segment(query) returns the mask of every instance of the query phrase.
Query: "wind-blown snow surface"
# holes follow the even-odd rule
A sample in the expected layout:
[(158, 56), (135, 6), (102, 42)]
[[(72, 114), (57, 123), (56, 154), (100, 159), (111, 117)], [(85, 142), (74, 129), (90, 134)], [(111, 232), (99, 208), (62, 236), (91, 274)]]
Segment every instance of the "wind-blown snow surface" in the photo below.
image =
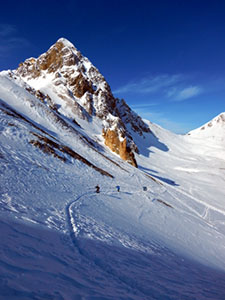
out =
[[(63, 126), (51, 112), (34, 97), (9, 79), (3, 73), (0, 77), (0, 119), (1, 141), (0, 150), (1, 176), (0, 217), (1, 234), (0, 251), (0, 299), (212, 299), (224, 299), (225, 289), (225, 191), (224, 187), (225, 171), (224, 149), (218, 144), (196, 139), (191, 136), (177, 136), (149, 122), (152, 132), (151, 139), (138, 144), (138, 135), (135, 141), (139, 146), (140, 154), (136, 155), (139, 170), (122, 161), (103, 146), (95, 150), (83, 142), (78, 133)], [(61, 158), (45, 153), (31, 143), (38, 136), (53, 141), (63, 149), (68, 146), (94, 166), (109, 173), (112, 177), (104, 175), (92, 167), (62, 151), (56, 152)], [(100, 194), (95, 193), (95, 184), (100, 184)], [(120, 185), (120, 193), (115, 187)]]

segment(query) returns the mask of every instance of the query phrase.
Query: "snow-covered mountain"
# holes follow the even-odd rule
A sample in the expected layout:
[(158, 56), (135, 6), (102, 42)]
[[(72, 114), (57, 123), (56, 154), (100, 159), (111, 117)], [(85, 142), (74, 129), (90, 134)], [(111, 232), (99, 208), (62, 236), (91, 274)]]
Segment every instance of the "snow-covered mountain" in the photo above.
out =
[[(223, 143), (224, 113), (211, 121), (205, 130), (199, 129), (183, 136), (174, 134), (148, 121), (144, 121), (133, 112), (124, 101), (114, 98), (106, 81), (96, 68), (67, 40), (61, 39), (37, 59), (28, 59), (15, 70), (0, 72), (0, 162), (1, 174), (0, 211), (1, 241), (0, 246), (0, 299), (199, 299), (224, 299), (225, 289), (225, 160)], [(100, 193), (96, 193), (96, 185), (100, 185)], [(201, 135), (208, 131), (207, 136)]]
[(221, 113), (210, 121), (205, 124), (199, 128), (191, 131), (188, 134), (192, 136), (192, 137), (201, 138), (209, 140), (213, 140), (214, 142), (222, 144), (225, 146), (225, 113)]
[(138, 152), (138, 148), (132, 137), (133, 133), (135, 132), (142, 137), (144, 132), (149, 132), (149, 129), (138, 115), (129, 108), (125, 101), (114, 98), (111, 91), (110, 87), (105, 79), (86, 57), (83, 56), (68, 40), (61, 38), (45, 53), (41, 55), (37, 59), (31, 58), (20, 64), (18, 69), (11, 73), (11, 77), (20, 81), (22, 77), (22, 84), (26, 83), (25, 89), (37, 97), (51, 109), (64, 116), (79, 126), (80, 123), (85, 126), (81, 120), (91, 122), (95, 121), (99, 128), (96, 127), (97, 134), (103, 137), (106, 145), (113, 151), (120, 155), (121, 158), (129, 162), (133, 165), (137, 165), (132, 151)]

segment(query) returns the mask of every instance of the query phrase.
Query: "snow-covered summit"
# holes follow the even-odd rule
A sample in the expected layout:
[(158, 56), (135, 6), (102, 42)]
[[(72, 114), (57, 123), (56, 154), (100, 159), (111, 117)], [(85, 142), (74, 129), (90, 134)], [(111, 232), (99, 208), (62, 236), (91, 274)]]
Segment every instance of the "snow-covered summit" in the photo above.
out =
[(65, 47), (67, 47), (72, 48), (77, 50), (73, 44), (67, 39), (62, 37), (63, 38), (59, 38), (57, 41), (57, 44), (59, 42), (63, 43)]
[[(136, 165), (133, 151), (138, 152), (138, 147), (132, 136), (136, 133), (143, 138), (143, 133), (149, 133), (150, 129), (135, 112), (131, 110), (124, 100), (120, 100), (114, 97), (111, 91), (111, 88), (97, 68), (85, 57), (76, 48), (71, 42), (64, 38), (60, 38), (55, 44), (50, 47), (48, 51), (37, 58), (30, 58), (21, 63), (17, 69), (8, 74), (21, 84), (21, 80), (28, 85), (25, 89), (29, 90), (51, 109), (71, 120), (82, 125), (82, 127), (88, 127), (88, 122), (95, 120), (99, 128), (97, 134), (102, 137), (108, 147), (130, 163)], [(86, 124), (82, 123), (82, 120), (86, 120)]]
[(193, 137), (203, 139), (201, 138), (208, 140), (212, 140), (221, 144), (225, 144), (225, 112), (223, 112), (199, 128), (196, 129), (189, 132), (188, 135), (192, 136)]

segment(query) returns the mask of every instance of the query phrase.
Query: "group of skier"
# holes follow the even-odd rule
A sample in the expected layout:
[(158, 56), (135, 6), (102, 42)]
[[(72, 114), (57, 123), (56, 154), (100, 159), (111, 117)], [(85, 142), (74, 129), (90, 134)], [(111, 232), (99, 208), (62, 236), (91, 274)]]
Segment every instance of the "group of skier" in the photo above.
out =
[[(98, 184), (95, 186), (96, 192), (96, 193), (100, 193), (100, 186)], [(120, 186), (116, 186), (117, 191), (120, 192)], [(143, 186), (143, 191), (147, 191), (147, 187), (145, 186)]]

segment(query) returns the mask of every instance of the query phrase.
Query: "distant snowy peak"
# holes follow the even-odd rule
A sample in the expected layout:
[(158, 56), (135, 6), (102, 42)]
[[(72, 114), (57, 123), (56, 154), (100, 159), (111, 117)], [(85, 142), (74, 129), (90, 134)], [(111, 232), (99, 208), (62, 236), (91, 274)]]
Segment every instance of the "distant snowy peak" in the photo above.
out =
[(14, 71), (9, 75), (21, 85), (27, 84), (25, 88), (51, 109), (75, 122), (77, 117), (90, 123), (95, 117), (100, 125), (99, 132), (103, 137), (107, 146), (113, 151), (132, 164), (136, 165), (133, 151), (138, 152), (138, 147), (135, 143), (133, 137), (136, 133), (143, 138), (143, 133), (149, 133), (150, 129), (136, 113), (131, 110), (124, 100), (120, 100), (114, 97), (111, 91), (111, 88), (97, 68), (93, 66), (91, 62), (78, 51), (73, 44), (64, 38), (60, 38), (48, 51), (37, 58), (29, 58), (19, 65), (18, 69)]
[(225, 111), (214, 118), (210, 121), (199, 128), (196, 129), (189, 132), (188, 135), (195, 137), (203, 138), (208, 139), (212, 139), (224, 142), (225, 144)]

